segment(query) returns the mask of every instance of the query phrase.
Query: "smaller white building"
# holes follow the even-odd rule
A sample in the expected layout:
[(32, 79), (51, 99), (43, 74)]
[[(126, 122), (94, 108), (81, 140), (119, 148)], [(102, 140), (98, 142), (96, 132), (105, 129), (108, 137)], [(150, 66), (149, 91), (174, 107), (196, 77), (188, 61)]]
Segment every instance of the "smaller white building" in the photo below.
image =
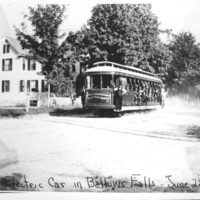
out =
[(23, 50), (18, 40), (9, 37), (5, 37), (0, 39), (0, 105), (22, 105), (26, 104), (27, 96), (31, 92), (37, 92), (40, 97), (46, 96), (47, 91), (47, 87), (44, 76), (40, 75), (41, 70), (43, 66), (38, 62), (32, 59), (26, 50)]

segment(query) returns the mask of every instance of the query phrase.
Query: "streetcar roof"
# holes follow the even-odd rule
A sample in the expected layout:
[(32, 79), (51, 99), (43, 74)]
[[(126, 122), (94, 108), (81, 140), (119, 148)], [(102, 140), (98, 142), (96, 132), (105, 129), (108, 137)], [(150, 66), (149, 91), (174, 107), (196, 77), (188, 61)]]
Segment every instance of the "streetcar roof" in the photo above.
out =
[(148, 72), (136, 67), (131, 66), (123, 65), (116, 63), (108, 61), (100, 61), (102, 62), (97, 62), (93, 64), (94, 67), (103, 66), (109, 66), (113, 67), (127, 70), (132, 71), (138, 72), (140, 73), (147, 74), (152, 76), (156, 75), (154, 73)]
[(152, 81), (160, 82), (162, 81), (158, 78), (145, 74), (133, 71), (125, 70), (126, 69), (117, 68), (110, 66), (97, 66), (86, 70), (84, 73), (86, 75), (92, 75), (109, 74), (113, 74), (120, 75), (129, 76), (133, 77), (146, 79)]

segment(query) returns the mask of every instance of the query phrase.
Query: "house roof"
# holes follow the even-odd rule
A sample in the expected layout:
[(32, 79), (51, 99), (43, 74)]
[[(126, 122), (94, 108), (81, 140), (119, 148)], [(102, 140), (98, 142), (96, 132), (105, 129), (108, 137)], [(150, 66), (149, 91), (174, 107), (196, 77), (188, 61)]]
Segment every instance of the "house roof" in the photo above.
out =
[(19, 41), (16, 39), (8, 37), (6, 37), (6, 39), (8, 42), (17, 53), (18, 54), (22, 56), (28, 55), (28, 50), (24, 49), (22, 49), (22, 46), (21, 46)]

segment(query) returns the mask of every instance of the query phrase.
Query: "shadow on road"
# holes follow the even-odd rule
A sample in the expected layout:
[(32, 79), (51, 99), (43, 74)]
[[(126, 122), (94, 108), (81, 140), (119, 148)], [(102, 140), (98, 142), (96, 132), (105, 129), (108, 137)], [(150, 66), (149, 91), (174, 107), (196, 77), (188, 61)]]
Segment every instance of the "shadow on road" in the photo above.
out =
[(57, 108), (50, 112), (49, 113), (50, 116), (56, 116), (61, 117), (65, 116), (76, 117), (93, 118), (110, 118), (121, 117), (125, 115), (127, 116), (128, 115), (137, 114), (139, 113), (144, 114), (145, 112), (145, 114), (155, 111), (153, 110), (143, 110), (127, 111), (123, 111), (119, 113), (117, 112), (99, 112), (96, 110), (90, 110), (82, 109), (81, 107), (77, 107), (71, 108), (72, 107), (68, 108)]

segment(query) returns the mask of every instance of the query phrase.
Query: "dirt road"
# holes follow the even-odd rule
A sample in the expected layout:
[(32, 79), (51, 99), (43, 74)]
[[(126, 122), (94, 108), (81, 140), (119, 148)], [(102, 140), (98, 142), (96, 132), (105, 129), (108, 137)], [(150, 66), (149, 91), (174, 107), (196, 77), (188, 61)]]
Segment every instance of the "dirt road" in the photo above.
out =
[[(199, 126), (200, 113), (200, 109), (176, 109), (168, 107), (163, 110), (159, 110), (148, 113), (129, 113), (120, 118), (101, 118), (92, 115), (52, 116), (47, 115), (31, 116), (19, 119), (1, 119), (0, 134), (0, 149), (1, 153), (0, 162), (5, 164), (0, 166), (1, 189), (34, 190), (51, 191), (118, 191), (122, 192), (169, 191), (199, 191), (200, 165), (200, 149), (199, 140), (186, 134), (189, 128), (195, 126)], [(13, 177), (15, 182), (19, 181), (20, 184), (12, 183)]]

